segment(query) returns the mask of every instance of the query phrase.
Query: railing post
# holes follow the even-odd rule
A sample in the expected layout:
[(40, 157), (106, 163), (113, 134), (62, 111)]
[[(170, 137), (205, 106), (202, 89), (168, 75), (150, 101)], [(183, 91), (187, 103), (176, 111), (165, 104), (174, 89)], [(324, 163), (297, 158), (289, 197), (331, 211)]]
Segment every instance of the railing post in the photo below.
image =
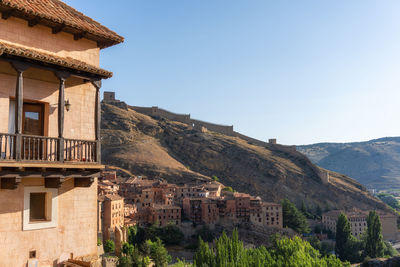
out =
[(15, 142), (15, 158), (17, 161), (21, 160), (22, 140), (21, 133), (22, 135), (22, 129), (23, 107), (23, 72), (30, 67), (26, 64), (18, 62), (12, 62), (12, 65), (17, 72), (17, 78), (15, 96), (15, 135), (16, 133)]
[(97, 163), (101, 163), (101, 132), (100, 134), (101, 119), (100, 92), (101, 84), (101, 80), (97, 80), (99, 81), (92, 81), (92, 83), (95, 87), (96, 88), (95, 107), (95, 128), (96, 148), (96, 161)]
[(65, 72), (55, 72), (56, 76), (58, 77), (60, 82), (59, 84), (59, 88), (58, 109), (58, 136), (57, 153), (58, 153), (57, 157), (57, 161), (62, 162), (64, 162), (64, 138), (63, 134), (64, 130), (64, 120), (65, 98), (65, 83), (66, 79), (70, 76), (70, 74)]

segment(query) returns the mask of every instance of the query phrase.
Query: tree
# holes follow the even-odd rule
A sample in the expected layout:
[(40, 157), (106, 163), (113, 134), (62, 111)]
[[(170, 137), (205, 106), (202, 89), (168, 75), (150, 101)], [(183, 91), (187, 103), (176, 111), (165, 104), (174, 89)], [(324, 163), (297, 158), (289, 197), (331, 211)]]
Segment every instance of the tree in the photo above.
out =
[(214, 266), (215, 258), (213, 251), (209, 248), (208, 243), (204, 242), (199, 236), (199, 243), (198, 248), (194, 256), (194, 266)]
[(162, 242), (158, 237), (155, 242), (148, 240), (145, 242), (149, 245), (150, 249), (150, 255), (154, 262), (156, 267), (166, 267), (171, 260), (171, 258), (164, 246)]
[(244, 248), (243, 244), (238, 238), (238, 234), (236, 229), (230, 238), (224, 233), (214, 242), (215, 246), (210, 248), (207, 243), (199, 239), (199, 245), (194, 257), (194, 266), (199, 267), (259, 267), (268, 266), (275, 267), (298, 266), (324, 266), (335, 267), (350, 266), (349, 263), (342, 263), (339, 259), (332, 255), (327, 256), (323, 256), (307, 242), (298, 237), (290, 238), (285, 237), (276, 240), (274, 246), (269, 249), (263, 246), (255, 248)]
[(370, 257), (373, 258), (380, 257), (384, 256), (384, 252), (385, 246), (383, 241), (381, 223), (378, 214), (374, 211), (370, 211), (368, 216), (367, 219), (367, 235), (365, 247), (365, 254)]
[(310, 230), (305, 217), (295, 206), (294, 204), (287, 199), (284, 199), (282, 202), (283, 222), (283, 226), (291, 228), (297, 232), (302, 233), (308, 233)]
[(132, 255), (134, 253), (135, 247), (132, 245), (128, 243), (123, 243), (122, 248), (122, 252), (126, 255)]
[(338, 218), (336, 225), (336, 237), (335, 252), (339, 257), (342, 260), (346, 260), (346, 250), (350, 239), (351, 233), (350, 224), (345, 214), (341, 213)]
[(132, 267), (132, 261), (130, 256), (123, 256), (119, 258), (118, 267)]
[(349, 261), (353, 263), (362, 260), (363, 248), (363, 242), (355, 238), (351, 233), (351, 227), (349, 222), (345, 214), (341, 213), (338, 218), (336, 225), (336, 237), (335, 252), (342, 261)]
[(170, 267), (193, 267), (193, 265), (189, 263), (188, 263), (184, 260), (177, 259), (177, 262)]
[(115, 252), (115, 245), (113, 241), (111, 240), (106, 240), (106, 242), (104, 244), (104, 251), (107, 253), (111, 253)]
[(168, 225), (162, 228), (158, 228), (156, 232), (157, 232), (157, 236), (162, 240), (164, 244), (169, 245), (179, 245), (184, 239), (184, 235), (182, 231), (175, 225)]
[(389, 194), (383, 193), (377, 195), (382, 201), (394, 209), (399, 210), (400, 210), (400, 204), (398, 200), (393, 196)]
[(207, 242), (209, 242), (213, 241), (214, 237), (214, 235), (213, 233), (210, 229), (208, 225), (203, 225), (201, 228), (196, 231), (196, 235), (202, 239), (203, 240)]

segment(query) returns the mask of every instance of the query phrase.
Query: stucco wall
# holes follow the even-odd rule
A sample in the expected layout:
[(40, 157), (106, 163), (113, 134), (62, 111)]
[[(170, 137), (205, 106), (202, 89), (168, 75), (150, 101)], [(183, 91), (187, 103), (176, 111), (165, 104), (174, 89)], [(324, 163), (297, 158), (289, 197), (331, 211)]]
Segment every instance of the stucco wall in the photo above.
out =
[(17, 190), (0, 190), (0, 267), (25, 267), (29, 256), (29, 251), (36, 250), (37, 256), (40, 262), (40, 266), (51, 266), (61, 257), (68, 257), (72, 252), (74, 257), (97, 255), (97, 237), (96, 228), (97, 212), (96, 208), (97, 198), (97, 180), (88, 188), (74, 188), (74, 183), (72, 178), (67, 180), (58, 191), (58, 226), (54, 228), (38, 230), (22, 231), (24, 186), (44, 186), (44, 178), (30, 178), (28, 179), (23, 179)]
[[(64, 138), (91, 140), (95, 140), (95, 124), (94, 120), (95, 104), (95, 99), (96, 89), (91, 83), (87, 83), (78, 85), (68, 85), (68, 79), (65, 91), (65, 99), (69, 99), (71, 106), (70, 111), (64, 111)], [(53, 137), (58, 137), (58, 90), (59, 84), (55, 82), (51, 82), (24, 78), (24, 99), (40, 101), (45, 102), (49, 104), (49, 111), (48, 136)], [(16, 80), (16, 75), (4, 74), (0, 65), (0, 111), (0, 133), (8, 133), (9, 108), (10, 98), (15, 96)]]
[(59, 56), (65, 57), (69, 57), (83, 61), (92, 65), (99, 66), (99, 49), (95, 41), (89, 40), (84, 38), (75, 41), (73, 35), (65, 32), (60, 32), (56, 34), (52, 34), (52, 29), (48, 27), (40, 25), (37, 25), (33, 27), (28, 27), (28, 21), (17, 18), (11, 16), (8, 20), (0, 19), (0, 40), (9, 42), (25, 46), (47, 52), (53, 53)]
[(382, 226), (382, 234), (384, 239), (387, 240), (398, 240), (397, 220), (397, 217), (393, 215), (392, 216), (388, 215), (386, 216), (380, 216), (380, 218)]

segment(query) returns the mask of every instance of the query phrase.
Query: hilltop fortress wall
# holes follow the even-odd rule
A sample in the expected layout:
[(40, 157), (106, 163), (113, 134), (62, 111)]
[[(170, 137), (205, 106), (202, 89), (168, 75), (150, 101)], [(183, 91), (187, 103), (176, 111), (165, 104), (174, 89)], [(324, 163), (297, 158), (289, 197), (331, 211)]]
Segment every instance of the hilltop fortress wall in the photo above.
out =
[[(127, 105), (119, 100), (115, 99), (115, 92), (104, 92), (103, 102), (108, 103), (119, 105), (123, 105), (137, 112), (150, 116), (158, 118), (164, 118), (170, 120), (177, 121), (188, 125), (195, 130), (203, 132), (208, 131), (208, 130), (229, 136), (241, 138), (251, 144), (261, 146), (276, 145), (276, 139), (270, 139), (268, 143), (242, 134), (238, 132), (234, 131), (233, 126), (223, 125), (212, 123), (194, 119), (191, 118), (190, 114), (179, 114), (168, 111), (160, 108), (156, 106), (150, 107), (145, 107), (133, 106)], [(293, 146), (285, 146), (285, 148), (293, 151), (296, 148)]]
[(187, 124), (191, 124), (190, 114), (179, 114), (175, 113), (156, 107), (158, 106), (148, 107), (128, 106), (128, 107), (140, 113), (142, 113), (151, 116), (161, 118), (165, 118), (169, 120), (172, 120)]
[(202, 121), (200, 120), (191, 119), (190, 122), (193, 129), (201, 131), (205, 130), (205, 129), (219, 133), (230, 136), (234, 136), (233, 126), (229, 126), (216, 124)]

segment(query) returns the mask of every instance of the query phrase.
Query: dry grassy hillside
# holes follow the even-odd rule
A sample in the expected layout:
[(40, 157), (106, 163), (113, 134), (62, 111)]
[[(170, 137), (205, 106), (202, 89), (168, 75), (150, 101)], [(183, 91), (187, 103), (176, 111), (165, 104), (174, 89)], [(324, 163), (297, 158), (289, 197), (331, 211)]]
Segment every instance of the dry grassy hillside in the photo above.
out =
[(255, 146), (236, 137), (231, 137), (212, 132), (201, 133), (193, 130), (186, 125), (178, 122), (152, 118), (129, 109), (107, 104), (102, 104), (102, 137), (103, 163), (127, 169), (133, 173), (151, 178), (161, 177), (175, 183), (184, 183), (199, 179), (209, 179), (213, 175), (219, 177), (221, 182), (228, 186), (232, 186), (235, 190), (261, 196), (266, 201), (278, 201), (285, 197), (299, 204), (303, 200), (310, 206), (315, 208), (319, 206), (323, 209), (343, 208), (348, 209), (355, 207), (362, 209), (384, 209), (384, 204), (367, 193), (364, 187), (355, 181), (341, 174), (331, 173), (329, 184), (323, 184), (319, 176), (319, 169), (314, 165), (302, 154), (278, 145), (270, 145), (266, 147)]

